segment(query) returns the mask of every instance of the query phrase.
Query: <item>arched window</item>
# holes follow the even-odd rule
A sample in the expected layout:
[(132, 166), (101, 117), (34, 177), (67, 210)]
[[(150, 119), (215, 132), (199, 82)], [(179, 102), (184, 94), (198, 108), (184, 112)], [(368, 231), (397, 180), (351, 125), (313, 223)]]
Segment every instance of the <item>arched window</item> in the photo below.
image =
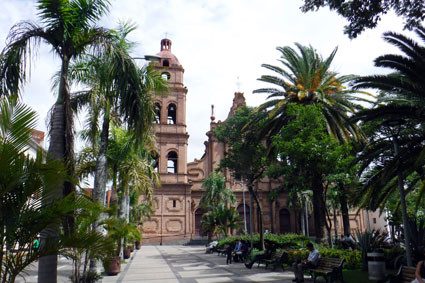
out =
[(173, 174), (177, 173), (177, 162), (178, 160), (177, 153), (173, 151), (171, 152), (169, 152), (167, 156), (167, 172), (169, 173), (173, 173)]
[(161, 123), (160, 122), (161, 111), (161, 107), (160, 103), (155, 103), (154, 111), (155, 111), (154, 115), (155, 115), (154, 119), (154, 123), (157, 124)]
[(167, 60), (163, 60), (163, 66), (167, 66), (168, 68), (169, 64), (169, 61)]
[(291, 231), (290, 217), (290, 213), (287, 209), (283, 208), (279, 211), (280, 229), (280, 233), (290, 233)]
[(166, 72), (162, 72), (164, 73), (161, 73), (161, 76), (163, 80), (169, 80), (171, 76), (170, 73)]
[(176, 108), (175, 104), (170, 104), (168, 107), (168, 124), (176, 124)]

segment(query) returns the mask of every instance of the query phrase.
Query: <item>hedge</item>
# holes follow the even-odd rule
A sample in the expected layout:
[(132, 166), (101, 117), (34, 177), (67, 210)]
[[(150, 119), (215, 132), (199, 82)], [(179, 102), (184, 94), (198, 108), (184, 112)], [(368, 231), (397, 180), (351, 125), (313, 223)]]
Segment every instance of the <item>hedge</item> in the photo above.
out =
[[(268, 234), (264, 235), (264, 239), (270, 241), (277, 249), (281, 248), (290, 249), (296, 249), (304, 247), (306, 243), (312, 241), (307, 237), (302, 235), (289, 233), (290, 234), (279, 234), (281, 235), (273, 234)], [(250, 242), (250, 235), (239, 235), (237, 236), (230, 236), (224, 239), (218, 240), (218, 247), (223, 246), (229, 244), (234, 244), (238, 240), (244, 240), (249, 246)], [(253, 241), (254, 247), (259, 248), (259, 243), (260, 239), (259, 234), (253, 234)]]
[[(268, 234), (263, 237), (270, 241), (274, 246), (278, 250), (284, 249), (288, 254), (288, 264), (291, 265), (297, 258), (304, 259), (308, 257), (309, 252), (305, 247), (308, 242), (312, 242), (310, 238), (297, 234)], [(344, 269), (362, 269), (362, 254), (360, 250), (344, 250), (336, 248), (326, 248), (320, 245), (314, 244), (319, 251), (321, 257), (332, 258), (345, 258)], [(404, 253), (404, 250), (397, 247), (390, 249), (383, 249), (385, 257), (386, 264), (388, 268), (394, 268), (394, 260)], [(245, 240), (249, 247), (250, 244), (250, 235), (241, 235), (237, 236), (230, 236), (224, 239), (218, 240), (218, 247), (230, 244), (235, 244), (236, 240)], [(259, 234), (253, 234), (254, 249), (253, 254), (260, 253), (259, 248)]]

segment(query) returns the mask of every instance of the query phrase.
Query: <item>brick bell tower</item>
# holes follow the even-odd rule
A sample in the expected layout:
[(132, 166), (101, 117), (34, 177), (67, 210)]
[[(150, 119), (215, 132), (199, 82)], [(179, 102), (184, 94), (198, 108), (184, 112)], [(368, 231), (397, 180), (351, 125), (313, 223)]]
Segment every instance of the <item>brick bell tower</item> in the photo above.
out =
[(142, 239), (146, 242), (161, 242), (174, 241), (190, 237), (191, 231), (190, 215), (191, 207), (191, 186), (188, 182), (187, 173), (187, 149), (189, 136), (186, 130), (186, 101), (187, 89), (183, 83), (184, 70), (177, 58), (171, 51), (172, 43), (170, 39), (161, 39), (160, 52), (156, 55), (161, 58), (159, 62), (151, 62), (151, 64), (169, 84), (169, 92), (165, 95), (155, 95), (156, 117), (155, 121), (156, 147), (158, 154), (158, 165), (157, 169), (160, 174), (162, 186), (154, 189), (154, 204), (155, 213), (150, 221), (145, 221), (143, 228), (144, 234)]

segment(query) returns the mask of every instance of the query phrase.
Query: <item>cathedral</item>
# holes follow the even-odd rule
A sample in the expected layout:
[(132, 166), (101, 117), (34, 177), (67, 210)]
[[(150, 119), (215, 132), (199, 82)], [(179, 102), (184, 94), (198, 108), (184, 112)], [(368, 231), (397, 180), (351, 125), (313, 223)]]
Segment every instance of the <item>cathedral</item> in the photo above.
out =
[[(159, 61), (149, 63), (169, 82), (169, 92), (167, 96), (155, 96), (156, 118), (155, 122), (156, 146), (159, 155), (157, 163), (162, 185), (154, 190), (154, 215), (143, 226), (143, 242), (148, 243), (154, 243), (173, 242), (197, 238), (203, 235), (200, 223), (204, 211), (198, 206), (203, 193), (202, 183), (218, 166), (225, 153), (225, 145), (217, 141), (212, 131), (222, 122), (216, 122), (214, 115), (214, 106), (212, 106), (210, 129), (206, 134), (205, 151), (202, 157), (191, 162), (187, 163), (187, 151), (189, 135), (186, 130), (186, 97), (189, 91), (184, 85), (184, 68), (172, 51), (172, 42), (168, 39), (162, 39), (160, 44)], [(295, 212), (288, 208), (287, 195), (282, 193), (277, 200), (270, 202), (267, 196), (272, 189), (276, 188), (279, 184), (266, 178), (255, 184), (263, 209), (264, 228), (273, 233), (302, 233), (298, 218)], [(243, 221), (242, 230), (249, 231), (251, 214), (253, 219), (254, 231), (258, 231), (256, 206), (250, 207), (248, 190), (243, 182), (235, 180), (227, 170), (223, 173), (226, 178), (226, 187), (232, 189), (237, 199), (237, 208), (240, 217)], [(353, 209), (350, 213), (350, 220), (351, 228), (365, 230), (367, 226), (384, 228), (383, 217), (379, 217), (378, 213), (370, 213), (366, 218), (367, 213), (363, 210), (357, 213)], [(236, 92), (228, 116), (229, 117), (241, 106), (246, 105), (244, 93)], [(313, 216), (310, 211), (308, 219), (309, 235), (314, 236)], [(339, 229), (342, 234), (342, 217), (338, 214)]]

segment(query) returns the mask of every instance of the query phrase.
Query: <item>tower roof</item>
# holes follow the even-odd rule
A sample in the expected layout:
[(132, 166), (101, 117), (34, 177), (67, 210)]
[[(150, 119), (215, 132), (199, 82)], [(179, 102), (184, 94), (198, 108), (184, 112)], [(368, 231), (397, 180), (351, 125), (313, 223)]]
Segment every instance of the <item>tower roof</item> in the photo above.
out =
[(161, 40), (161, 48), (159, 53), (156, 55), (161, 57), (161, 61), (164, 60), (169, 60), (169, 66), (181, 66), (178, 59), (177, 58), (173, 53), (172, 55), (171, 49), (172, 41), (169, 39), (165, 38)]

